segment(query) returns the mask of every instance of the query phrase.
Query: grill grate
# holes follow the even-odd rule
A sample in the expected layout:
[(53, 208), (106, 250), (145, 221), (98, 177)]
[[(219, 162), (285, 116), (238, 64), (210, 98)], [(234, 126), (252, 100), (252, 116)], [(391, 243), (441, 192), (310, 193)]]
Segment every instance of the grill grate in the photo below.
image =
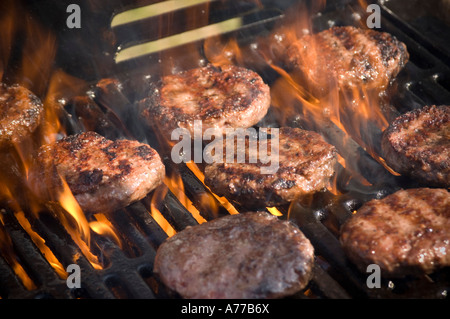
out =
[[(4, 256), (0, 255), (0, 298), (180, 298), (177, 294), (166, 289), (153, 274), (153, 261), (158, 247), (168, 236), (149, 212), (151, 193), (148, 198), (108, 215), (108, 219), (117, 231), (122, 243), (122, 248), (115, 241), (91, 232), (93, 249), (103, 267), (99, 270), (94, 268), (50, 210), (40, 213), (39, 218), (27, 213), (33, 230), (39, 235), (65, 268), (74, 262), (81, 267), (82, 288), (68, 289), (65, 278), (60, 278), (19, 222), (11, 208), (1, 210), (0, 236), (2, 231), (9, 237), (16, 259), (34, 283), (35, 289), (26, 289)], [(317, 193), (309, 203), (298, 203), (288, 211), (286, 207), (279, 208), (283, 214), (282, 218), (288, 218), (298, 225), (316, 248), (316, 262), (312, 280), (306, 289), (291, 298), (403, 298), (407, 297), (436, 298), (446, 297), (450, 284), (450, 275), (445, 270), (420, 278), (409, 278), (394, 280), (383, 279), (382, 289), (368, 289), (366, 283), (367, 274), (360, 273), (346, 258), (338, 241), (339, 226), (359, 207), (366, 201), (389, 194), (401, 187), (412, 187), (418, 185), (407, 178), (392, 176), (354, 140), (346, 140), (345, 148), (351, 147), (350, 156), (355, 156), (358, 169), (374, 186), (363, 186), (352, 180), (337, 187), (344, 195), (336, 195), (326, 192)], [(149, 142), (153, 147), (160, 150), (155, 136), (141, 125), (139, 115), (131, 112), (133, 102), (145, 93), (145, 86), (151, 78), (138, 77), (139, 83), (116, 79), (100, 81), (84, 96), (73, 99), (65, 107), (64, 122), (70, 134), (91, 129), (109, 138), (130, 137)], [(450, 69), (441, 57), (431, 54), (421, 37), (416, 38), (404, 20), (382, 4), (382, 30), (393, 34), (407, 45), (412, 58), (396, 81), (391, 101), (392, 106), (387, 109), (387, 117), (391, 119), (397, 115), (427, 104), (441, 104), (450, 103)], [(177, 232), (198, 223), (171, 191), (168, 189), (159, 209), (164, 217)], [(210, 192), (186, 165), (181, 164), (176, 167), (182, 179), (187, 197), (201, 210), (201, 199), (204, 194), (211, 196)], [(348, 6), (344, 4), (327, 10), (314, 19), (314, 28), (318, 31), (333, 25), (347, 25), (355, 23)], [(338, 148), (343, 146), (343, 132), (331, 123), (325, 126), (313, 126), (307, 118), (295, 119), (291, 124), (317, 131)], [(208, 220), (229, 214), (227, 209), (217, 201), (218, 213), (202, 211), (204, 219)], [(345, 180), (350, 173), (342, 165), (338, 171), (338, 181)], [(261, 73), (267, 82), (274, 83), (273, 72), (266, 70)], [(137, 93), (127, 94), (127, 87), (137, 88)], [(174, 169), (168, 160), (166, 164), (170, 169)], [(238, 211), (246, 209), (236, 204)]]

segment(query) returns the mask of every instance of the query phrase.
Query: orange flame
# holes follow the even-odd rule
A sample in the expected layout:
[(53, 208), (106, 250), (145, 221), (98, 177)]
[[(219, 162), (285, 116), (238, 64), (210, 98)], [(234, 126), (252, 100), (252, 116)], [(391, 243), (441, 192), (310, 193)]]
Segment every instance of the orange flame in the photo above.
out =
[(16, 255), (14, 251), (14, 247), (12, 241), (10, 237), (4, 228), (5, 223), (4, 222), (2, 214), (0, 214), (0, 249), (2, 252), (4, 257), (15, 273), (21, 281), (24, 286), (27, 290), (31, 290), (36, 289), (36, 285), (19, 262)]
[(189, 211), (199, 224), (200, 224), (206, 221), (200, 214), (200, 211), (194, 206), (192, 202), (187, 196), (185, 192), (184, 184), (181, 177), (178, 172), (174, 172), (170, 177), (166, 176), (164, 182), (164, 183), (187, 210)]
[[(271, 99), (274, 110), (280, 125), (285, 125), (294, 118), (302, 118), (311, 125), (310, 129), (317, 130), (332, 123), (344, 133), (342, 144), (344, 148), (341, 152), (339, 159), (340, 164), (348, 169), (358, 165), (347, 165), (356, 160), (351, 153), (345, 154), (345, 145), (352, 140), (356, 142), (393, 175), (400, 175), (387, 165), (384, 160), (374, 147), (377, 141), (370, 140), (375, 130), (382, 132), (388, 127), (389, 123), (383, 111), (383, 96), (381, 91), (376, 89), (370, 90), (362, 86), (350, 89), (339, 87), (338, 81), (330, 81), (329, 90), (323, 94), (315, 93), (315, 84), (310, 82), (298, 79), (295, 72), (289, 73), (285, 70), (282, 62), (289, 46), (302, 37), (313, 33), (312, 20), (315, 14), (325, 7), (325, 1), (318, 1), (310, 5), (300, 4), (297, 9), (288, 12), (281, 25), (275, 28), (270, 35), (256, 41), (253, 50), (246, 46), (240, 46), (236, 40), (223, 37), (218, 37), (205, 41), (204, 52), (208, 59), (218, 66), (231, 63), (253, 66), (257, 68), (269, 67), (281, 75), (271, 86)], [(311, 48), (302, 57), (305, 65), (310, 65), (313, 69), (317, 63), (317, 56), (321, 49), (311, 40)], [(363, 16), (368, 4), (363, 0), (358, 0), (360, 7), (355, 9), (354, 16), (362, 15), (357, 22), (361, 28), (365, 28)], [(361, 172), (351, 171), (364, 185), (371, 184), (361, 176)], [(332, 192), (338, 194), (335, 179), (328, 188)]]
[[(211, 191), (209, 187), (205, 184), (204, 183), (205, 177), (203, 173), (193, 161), (190, 161), (186, 163), (187, 166), (194, 174), (204, 185), (211, 193), (230, 214), (237, 214), (239, 213), (235, 207), (224, 197), (220, 197)], [(209, 201), (211, 207), (215, 207), (215, 205), (213, 201)]]
[(23, 212), (24, 211), (19, 211), (15, 213), (16, 220), (17, 219), (24, 230), (28, 233), (32, 240), (39, 249), (45, 258), (54, 269), (62, 280), (67, 278), (67, 273), (64, 267), (45, 243), (45, 240), (37, 233), (33, 230), (30, 223)]
[[(6, 184), (1, 184), (0, 191), (0, 195), (6, 196), (4, 198), (9, 200), (9, 206), (14, 210), (14, 214), (17, 220), (22, 227), (28, 234), (34, 243), (38, 248), (41, 252), (44, 257), (55, 270), (60, 278), (64, 279), (68, 276), (63, 266), (56, 257), (51, 250), (45, 243), (45, 241), (38, 233), (33, 230), (31, 225), (18, 203), (12, 196), (12, 194)], [(2, 237), (0, 233), (0, 247), (5, 243), (6, 233)], [(19, 269), (24, 269), (19, 265), (13, 266), (22, 274)], [(28, 284), (31, 280), (30, 279), (25, 277), (24, 279)], [(0, 213), (0, 219), (2, 217)], [(21, 277), (22, 275), (17, 274)], [(8, 241), (6, 239), (6, 244)], [(5, 256), (8, 258), (8, 255)]]
[(275, 207), (266, 207), (267, 210), (273, 215), (279, 217), (279, 216), (283, 216), (283, 214)]
[[(59, 216), (61, 222), (74, 241), (78, 246), (84, 255), (95, 269), (103, 269), (97, 258), (89, 249), (90, 243), (90, 226), (81, 208), (70, 190), (70, 189), (65, 180), (61, 179), (63, 185), (63, 189), (59, 195), (59, 203), (64, 210), (70, 215), (66, 216), (64, 213)], [(69, 216), (75, 221), (75, 227), (70, 221)]]
[(170, 224), (164, 217), (159, 208), (161, 204), (167, 193), (168, 189), (166, 185), (162, 185), (155, 189), (152, 196), (150, 207), (150, 211), (153, 218), (169, 237), (173, 236), (176, 232), (174, 228)]
[(104, 214), (100, 213), (96, 214), (94, 214), (96, 221), (93, 221), (89, 222), (89, 226), (91, 230), (100, 235), (104, 236), (109, 237), (121, 248), (122, 248), (122, 244), (120, 239), (116, 233), (114, 226), (112, 224), (107, 218)]

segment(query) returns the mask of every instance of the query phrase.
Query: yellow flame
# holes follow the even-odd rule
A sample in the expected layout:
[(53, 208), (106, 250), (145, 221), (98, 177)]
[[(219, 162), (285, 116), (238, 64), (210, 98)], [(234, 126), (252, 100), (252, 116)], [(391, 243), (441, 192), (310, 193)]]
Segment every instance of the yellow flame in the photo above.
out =
[(3, 228), (4, 222), (2, 214), (0, 214), (0, 251), (5, 254), (2, 254), (9, 265), (10, 265), (14, 272), (21, 281), (24, 286), (27, 290), (31, 290), (36, 289), (36, 285), (26, 272), (22, 265), (18, 262), (17, 257), (14, 252), (14, 247), (11, 239), (7, 233)]
[(233, 215), (234, 214), (239, 214), (239, 213), (235, 207), (224, 197), (220, 197), (211, 191), (209, 187), (208, 186), (204, 184), (205, 177), (203, 173), (193, 161), (190, 161), (186, 163), (187, 166), (194, 174), (204, 185), (214, 196), (229, 213)]
[(89, 226), (91, 230), (100, 235), (110, 237), (119, 247), (123, 247), (120, 239), (116, 233), (114, 226), (112, 224), (107, 218), (104, 214), (100, 213), (96, 214), (94, 214), (94, 218), (95, 217), (97, 221), (93, 221), (89, 222)]
[(184, 184), (181, 177), (177, 172), (171, 176), (166, 176), (164, 182), (164, 183), (170, 190), (185, 208), (189, 211), (199, 224), (206, 222), (206, 220), (200, 215), (200, 211), (194, 206), (192, 202), (187, 196), (185, 192)]
[(283, 214), (275, 207), (266, 207), (266, 208), (272, 215), (277, 216), (283, 216)]
[(168, 188), (164, 185), (155, 189), (152, 196), (150, 207), (151, 216), (166, 233), (170, 237), (177, 233), (176, 231), (164, 217), (159, 208), (160, 205), (167, 194)]
[(45, 240), (37, 233), (33, 230), (30, 223), (26, 217), (23, 211), (19, 211), (15, 213), (16, 220), (17, 219), (24, 230), (28, 233), (32, 240), (41, 252), (44, 257), (55, 270), (61, 279), (67, 279), (67, 273), (64, 268), (64, 267), (45, 243)]
[(61, 179), (63, 185), (63, 189), (59, 196), (59, 202), (61, 206), (76, 222), (76, 229), (74, 229), (64, 216), (61, 216), (61, 222), (71, 236), (74, 241), (82, 251), (84, 255), (95, 269), (103, 269), (97, 258), (89, 249), (90, 243), (90, 229), (89, 224), (81, 208), (72, 193), (67, 183), (64, 179)]

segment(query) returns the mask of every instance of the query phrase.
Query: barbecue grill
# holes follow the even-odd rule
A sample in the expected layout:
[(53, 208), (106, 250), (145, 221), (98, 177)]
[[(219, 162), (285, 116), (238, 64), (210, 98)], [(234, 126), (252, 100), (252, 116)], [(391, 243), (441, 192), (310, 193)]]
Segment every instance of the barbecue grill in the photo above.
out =
[[(181, 298), (164, 286), (153, 273), (153, 263), (158, 246), (172, 234), (199, 223), (246, 210), (244, 203), (231, 202), (214, 194), (203, 183), (202, 166), (191, 163), (173, 164), (164, 141), (143, 122), (134, 104), (147, 94), (149, 84), (162, 74), (205, 63), (211, 51), (207, 43), (236, 43), (244, 57), (229, 56), (232, 61), (256, 70), (272, 88), (282, 76), (260, 57), (261, 40), (289, 18), (290, 7), (300, 5), (294, 1), (246, 1), (229, 3), (213, 1), (110, 28), (112, 16), (152, 1), (110, 1), (107, 8), (98, 0), (81, 2), (81, 29), (69, 29), (66, 24), (68, 1), (24, 1), (15, 7), (29, 26), (37, 24), (54, 37), (56, 49), (51, 68), (61, 75), (50, 82), (50, 72), (28, 80), (41, 80), (40, 84), (28, 83), (43, 100), (57, 86), (55, 113), (61, 126), (60, 131), (68, 135), (91, 129), (110, 139), (131, 138), (148, 143), (162, 155), (167, 171), (166, 182), (142, 200), (108, 215), (96, 214), (87, 217), (89, 236), (71, 234), (80, 227), (74, 217), (67, 216), (62, 207), (56, 204), (35, 205), (22, 181), (27, 170), (21, 149), (9, 148), (3, 162), (2, 184), (12, 182), (7, 191), (0, 186), (0, 295), (1, 299), (44, 298), (84, 299)], [(418, 182), (391, 172), (378, 157), (381, 129), (371, 122), (356, 139), (344, 128), (332, 121), (314, 121), (312, 112), (300, 112), (283, 116), (279, 108), (271, 108), (263, 122), (264, 126), (290, 125), (316, 131), (337, 148), (342, 157), (336, 173), (335, 186), (285, 207), (261, 208), (297, 224), (315, 247), (316, 261), (312, 280), (306, 288), (288, 299), (407, 298), (448, 298), (450, 275), (447, 269), (419, 277), (381, 278), (381, 288), (368, 288), (366, 281), (369, 274), (360, 272), (345, 256), (338, 240), (340, 225), (368, 200), (385, 196), (399, 189), (421, 186)], [(450, 2), (443, 0), (435, 0), (433, 7), (419, 1), (391, 1), (372, 1), (381, 8), (381, 31), (389, 32), (407, 45), (410, 60), (386, 94), (381, 109), (388, 122), (404, 112), (426, 105), (450, 104), (450, 45), (444, 38), (450, 34)], [(243, 16), (243, 25), (227, 32), (200, 38), (165, 51), (147, 52), (116, 64), (115, 59), (124, 49), (143, 40), (148, 42), (236, 17)], [(316, 32), (333, 26), (348, 25), (362, 26), (369, 14), (361, 1), (328, 1), (320, 6), (307, 3), (302, 7), (309, 10), (312, 31)], [(46, 38), (39, 34), (32, 34), (26, 27), (14, 32), (9, 58), (1, 64), (4, 82), (28, 81), (23, 75), (27, 37), (34, 37), (36, 49)], [(67, 266), (74, 264), (80, 267), (81, 286), (69, 288)], [(302, 104), (294, 100), (292, 110), (302, 110)], [(190, 15), (201, 12), (200, 17)]]

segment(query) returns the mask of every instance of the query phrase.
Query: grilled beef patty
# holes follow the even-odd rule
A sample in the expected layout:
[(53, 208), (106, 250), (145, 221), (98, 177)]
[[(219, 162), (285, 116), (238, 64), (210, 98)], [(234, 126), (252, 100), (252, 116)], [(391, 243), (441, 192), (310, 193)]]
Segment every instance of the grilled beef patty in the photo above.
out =
[(247, 69), (230, 65), (217, 68), (209, 64), (208, 66), (185, 71), (175, 75), (165, 76), (151, 91), (149, 97), (142, 100), (140, 104), (143, 109), (143, 115), (155, 129), (164, 131), (169, 137), (173, 129), (180, 128), (188, 128), (193, 138), (194, 134), (193, 128), (195, 120), (201, 120), (203, 129), (212, 128), (223, 130), (228, 127), (238, 127), (247, 128), (255, 124), (265, 116), (270, 105), (270, 95), (269, 88), (257, 73)]
[[(265, 143), (258, 142), (258, 149), (251, 148), (246, 144), (245, 150), (239, 150), (235, 153), (235, 161), (229, 163), (225, 158), (223, 163), (213, 163), (205, 166), (205, 183), (214, 193), (236, 201), (247, 207), (256, 207), (273, 206), (285, 204), (300, 196), (316, 192), (326, 187), (335, 170), (335, 165), (337, 161), (337, 152), (335, 147), (325, 142), (321, 136), (317, 133), (296, 128), (284, 127), (279, 129), (278, 162), (279, 167), (275, 173), (263, 174), (260, 167), (270, 165), (261, 163), (260, 149), (271, 150), (272, 139), (267, 139)], [(236, 163), (236, 156), (239, 151), (246, 154), (246, 163)], [(249, 152), (256, 152), (257, 163), (249, 163)], [(226, 149), (222, 152), (226, 155)]]
[(401, 190), (380, 200), (371, 200), (364, 205), (342, 227), (340, 240), (349, 258), (365, 272), (368, 264), (378, 264), (382, 270), (382, 275), (389, 276), (400, 276), (422, 272), (430, 273), (439, 268), (450, 266), (450, 197), (450, 193), (445, 189), (420, 188), (416, 189)]
[(387, 33), (370, 30), (365, 30), (349, 26), (343, 27), (334, 27), (316, 34), (303, 36), (288, 47), (286, 54), (288, 67), (298, 71), (302, 80), (309, 89), (320, 95), (328, 92), (330, 88), (338, 87), (342, 89), (350, 89), (362, 87), (369, 89), (384, 89), (399, 72), (407, 62), (409, 57), (405, 44), (399, 41), (393, 36)]
[(30, 174), (30, 186), (40, 197), (50, 200), (57, 200), (62, 186), (61, 178), (66, 181), (75, 198), (84, 212), (109, 212), (126, 206), (131, 203), (144, 197), (161, 183), (164, 177), (165, 169), (157, 152), (149, 146), (136, 141), (126, 140), (111, 141), (94, 132), (88, 132), (66, 137), (52, 144), (45, 145), (40, 148)]
[(222, 217), (200, 225), (189, 227), (166, 240), (159, 248), (155, 259), (154, 270), (159, 276), (165, 285), (176, 291), (184, 298), (238, 298), (275, 298), (290, 295), (304, 288), (311, 278), (314, 259), (314, 249), (310, 242), (299, 229), (289, 222), (278, 220), (275, 216), (262, 212), (248, 212), (241, 214)]
[(408, 112), (394, 120), (384, 132), (382, 138), (382, 151), (387, 164), (399, 173), (411, 176), (431, 186), (450, 187), (450, 106), (446, 105), (436, 106), (432, 106), (426, 106), (421, 109)]
[(19, 85), (8, 86), (0, 82), (0, 147), (11, 144), (11, 143), (15, 144), (30, 136), (35, 131), (42, 119), (44, 111), (43, 106), (39, 98), (27, 89)]

